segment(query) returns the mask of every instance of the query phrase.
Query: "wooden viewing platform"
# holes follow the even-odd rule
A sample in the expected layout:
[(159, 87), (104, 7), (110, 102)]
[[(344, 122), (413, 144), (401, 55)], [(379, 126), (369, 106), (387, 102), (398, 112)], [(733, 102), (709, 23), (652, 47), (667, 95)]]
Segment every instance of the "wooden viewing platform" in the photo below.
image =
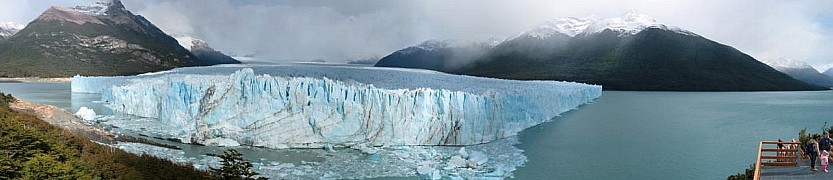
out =
[(754, 180), (765, 179), (833, 179), (833, 167), (827, 167), (830, 172), (826, 173), (821, 171), (820, 158), (816, 163), (816, 167), (820, 172), (814, 172), (810, 171), (810, 163), (809, 159), (805, 159), (800, 146), (800, 142), (788, 142), (766, 141), (761, 141), (759, 145), (757, 158), (755, 167)]

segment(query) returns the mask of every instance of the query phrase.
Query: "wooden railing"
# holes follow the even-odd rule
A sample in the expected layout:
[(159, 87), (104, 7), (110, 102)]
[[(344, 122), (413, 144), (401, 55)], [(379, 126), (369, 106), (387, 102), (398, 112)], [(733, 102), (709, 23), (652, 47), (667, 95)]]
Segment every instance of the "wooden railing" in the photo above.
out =
[[(754, 180), (760, 180), (760, 170), (762, 166), (797, 166), (799, 156), (800, 142), (788, 142), (766, 141), (761, 141), (759, 145), (757, 158), (755, 168), (754, 176)], [(772, 147), (764, 148), (764, 145), (774, 145), (777, 147)], [(765, 162), (764, 160), (770, 160)]]

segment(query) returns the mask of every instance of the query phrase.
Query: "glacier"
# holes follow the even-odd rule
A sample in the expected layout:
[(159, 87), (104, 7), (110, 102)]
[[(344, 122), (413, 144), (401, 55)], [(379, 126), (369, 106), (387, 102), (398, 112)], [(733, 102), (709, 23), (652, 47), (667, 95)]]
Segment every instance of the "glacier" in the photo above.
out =
[(521, 130), (547, 121), (560, 114), (592, 101), (602, 95), (602, 86), (569, 82), (504, 80), (446, 74), (433, 71), (392, 68), (331, 66), (323, 65), (282, 65), (264, 66), (229, 65), (225, 66), (174, 69), (170, 71), (136, 76), (114, 77), (73, 77), (72, 92), (99, 93), (108, 107), (120, 113), (151, 118), (171, 127), (172, 135), (186, 143), (234, 145), (243, 145), (273, 148), (304, 148), (407, 145), (468, 145), (481, 144), (516, 135)]

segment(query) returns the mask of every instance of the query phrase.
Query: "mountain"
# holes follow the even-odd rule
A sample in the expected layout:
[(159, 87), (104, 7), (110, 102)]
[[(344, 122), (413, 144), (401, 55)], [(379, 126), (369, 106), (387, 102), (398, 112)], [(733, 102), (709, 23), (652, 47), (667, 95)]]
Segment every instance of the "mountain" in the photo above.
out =
[(363, 65), (374, 65), (378, 62), (380, 58), (377, 56), (370, 56), (372, 57), (368, 57), (356, 59), (347, 60), (346, 63), (346, 64)]
[(473, 60), (485, 54), (499, 42), (492, 40), (485, 42), (468, 42), (449, 40), (440, 41), (430, 40), (411, 47), (399, 50), (379, 60), (374, 66), (381, 67), (399, 67), (427, 69), (441, 71), (459, 68), (469, 63)]
[(241, 62), (210, 47), (205, 41), (188, 36), (184, 37), (180, 37), (176, 38), (182, 47), (184, 47), (190, 51), (198, 59), (197, 64), (203, 66), (213, 65), (220, 64), (240, 64)]
[(57, 7), (50, 7), (37, 18), (16, 34), (0, 45), (0, 68), (0, 76), (13, 77), (69, 77), (77, 74), (86, 75), (129, 75), (170, 69), (178, 67), (199, 65), (199, 61), (192, 53), (180, 46), (175, 39), (169, 36), (143, 17), (132, 13), (126, 9), (119, 0), (114, 0), (109, 2), (98, 2), (90, 6), (78, 6), (73, 8)]
[(15, 34), (25, 27), (24, 25), (16, 24), (18, 23), (8, 22), (0, 22), (0, 42), (2, 42)]
[(798, 80), (806, 82), (812, 84), (824, 87), (833, 87), (833, 77), (825, 75), (821, 73), (811, 66), (805, 62), (801, 61), (794, 60), (787, 58), (783, 58), (779, 59), (762, 61), (775, 69), (788, 75)]
[(799, 81), (764, 64), (736, 49), (713, 41), (683, 29), (658, 23), (652, 17), (633, 11), (621, 17), (602, 19), (596, 17), (582, 18), (562, 18), (549, 21), (505, 41), (487, 50), (485, 54), (473, 59), (453, 60), (440, 56), (434, 57), (437, 62), (463, 61), (471, 63), (457, 67), (427, 67), (414, 60), (416, 56), (399, 53), (416, 47), (410, 47), (396, 52), (380, 60), (377, 66), (390, 66), (390, 62), (398, 62), (394, 67), (411, 67), (437, 70), (450, 73), (509, 79), (574, 81), (601, 85), (608, 90), (694, 91), (753, 91), (776, 90), (822, 90), (822, 88)]
[(824, 74), (828, 76), (833, 77), (833, 68), (830, 68), (823, 73)]

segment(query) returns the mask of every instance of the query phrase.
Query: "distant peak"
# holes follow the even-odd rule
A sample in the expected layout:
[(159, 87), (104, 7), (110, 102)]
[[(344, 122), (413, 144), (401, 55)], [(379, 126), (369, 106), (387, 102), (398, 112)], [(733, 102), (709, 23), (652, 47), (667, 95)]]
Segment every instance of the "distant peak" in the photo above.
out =
[(0, 21), (0, 29), (15, 29), (19, 30), (24, 28), (25, 26), (26, 25), (16, 23), (14, 22), (10, 22)]
[(25, 27), (24, 25), (15, 23), (13, 22), (6, 22), (0, 21), (0, 39), (2, 39), (7, 38), (12, 36)]
[(656, 22), (653, 17), (650, 16), (637, 10), (631, 10), (627, 12), (622, 16), (625, 19), (637, 21), (645, 21)]
[(195, 42), (200, 43), (198, 42), (202, 42), (205, 43), (202, 40), (195, 38), (191, 36), (177, 36), (175, 35), (174, 37), (178, 42), (181, 46), (188, 50), (191, 50), (192, 47), (196, 45)]
[(803, 61), (791, 59), (792, 58), (782, 57), (783, 58), (773, 59), (768, 59), (762, 60), (762, 62), (774, 68), (779, 69), (783, 68), (802, 69), (809, 69), (813, 68), (812, 66), (807, 63)]

